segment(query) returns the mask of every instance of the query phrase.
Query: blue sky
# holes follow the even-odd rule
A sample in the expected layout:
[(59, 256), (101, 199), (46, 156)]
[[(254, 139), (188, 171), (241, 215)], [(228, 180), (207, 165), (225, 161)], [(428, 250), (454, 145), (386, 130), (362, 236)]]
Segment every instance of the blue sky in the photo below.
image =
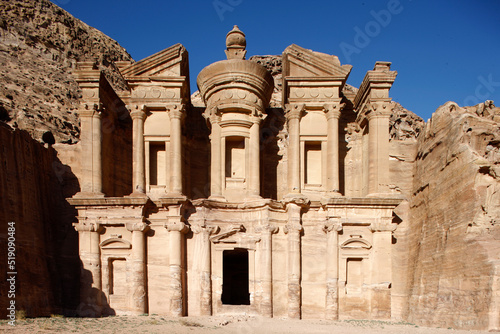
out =
[(358, 87), (367, 70), (371, 70), (376, 60), (391, 61), (393, 69), (398, 71), (398, 76), (391, 90), (391, 98), (427, 120), (437, 107), (451, 100), (461, 105), (470, 105), (490, 99), (500, 106), (500, 1), (496, 0), (441, 0), (393, 0), (295, 1), (207, 0), (187, 1), (77, 0), (52, 0), (71, 14), (116, 40), (138, 61), (176, 43), (181, 43), (188, 49), (192, 91), (196, 90), (196, 78), (201, 69), (213, 62), (224, 59), (225, 35), (236, 23), (247, 36), (247, 57), (252, 55), (281, 54), (286, 47), (293, 43), (312, 50), (337, 55), (341, 63), (354, 65), (347, 83)]

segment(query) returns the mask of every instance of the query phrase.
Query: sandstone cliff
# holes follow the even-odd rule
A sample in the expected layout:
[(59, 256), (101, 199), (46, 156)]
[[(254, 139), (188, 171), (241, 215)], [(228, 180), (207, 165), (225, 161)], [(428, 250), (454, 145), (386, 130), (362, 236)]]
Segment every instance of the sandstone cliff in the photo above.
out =
[[(51, 146), (43, 145), (37, 141), (74, 143), (79, 140), (79, 121), (75, 111), (79, 104), (80, 92), (72, 74), (76, 61), (91, 60), (102, 70), (115, 89), (125, 89), (123, 80), (117, 73), (111, 61), (131, 59), (124, 49), (107, 36), (83, 23), (47, 0), (20, 0), (12, 1), (0, 0), (0, 107), (0, 244), (6, 245), (7, 222), (16, 222), (17, 271), (16, 290), (16, 309), (25, 310), (28, 316), (48, 316), (52, 314), (73, 314), (79, 305), (80, 265), (78, 253), (78, 234), (71, 225), (76, 219), (76, 210), (64, 200), (79, 191), (79, 183), (74, 173), (79, 169), (79, 145), (56, 144)], [(6, 310), (8, 300), (2, 292), (8, 292), (5, 267), (7, 252), (1, 252), (0, 261), (4, 279), (0, 282), (1, 295), (0, 306)]]
[(500, 279), (500, 136), (500, 108), (496, 108), (490, 100), (477, 106), (462, 108), (452, 102), (448, 102), (436, 111), (418, 139), (418, 151), (414, 168), (413, 193), (410, 202), (411, 227), (408, 231), (409, 235), (408, 259), (409, 283), (408, 321), (430, 326), (479, 329), (499, 329), (500, 299), (498, 295)]
[[(66, 202), (65, 198), (70, 197), (79, 191), (78, 180), (69, 167), (61, 162), (55, 149), (51, 147), (47, 148), (32, 138), (29, 133), (23, 130), (12, 130), (0, 121), (0, 209), (0, 243), (4, 249), (0, 254), (0, 267), (2, 271), (0, 283), (1, 296), (0, 307), (5, 310), (9, 301), (4, 293), (8, 291), (7, 272), (7, 253), (4, 247), (7, 243), (7, 222), (15, 222), (16, 268), (16, 309), (26, 311), (27, 316), (49, 316), (53, 314), (70, 314), (77, 308), (79, 300), (79, 275), (80, 269), (78, 253), (78, 235), (71, 225), (77, 211)], [(80, 145), (72, 145), (72, 150)], [(3, 312), (2, 318), (7, 314)]]
[[(75, 111), (79, 104), (80, 92), (72, 74), (77, 61), (94, 61), (104, 72), (111, 83), (118, 89), (124, 89), (123, 80), (117, 73), (111, 61), (131, 60), (130, 56), (118, 43), (99, 31), (87, 25), (47, 0), (0, 0), (0, 82), (0, 121), (8, 122), (12, 127), (26, 130), (35, 138), (40, 140), (45, 132), (50, 131), (57, 142), (75, 143), (79, 139), (79, 121)], [(45, 139), (50, 141), (50, 135)]]

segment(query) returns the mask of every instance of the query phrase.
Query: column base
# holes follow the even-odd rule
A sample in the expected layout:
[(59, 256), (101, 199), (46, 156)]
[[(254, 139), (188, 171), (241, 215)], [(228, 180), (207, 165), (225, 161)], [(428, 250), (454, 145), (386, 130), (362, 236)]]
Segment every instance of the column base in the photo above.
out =
[(127, 197), (149, 197), (143, 192), (136, 191), (132, 193)]
[(78, 192), (72, 197), (75, 198), (104, 198), (105, 196), (105, 194), (101, 192)]
[(171, 205), (180, 204), (186, 201), (188, 199), (185, 195), (177, 193), (169, 193), (164, 195), (159, 198), (159, 202), (163, 205)]
[(259, 200), (262, 199), (262, 196), (255, 194), (250, 194), (252, 195), (248, 195), (245, 197), (245, 201)]
[(306, 196), (301, 193), (289, 193), (283, 197), (283, 201), (286, 203), (288, 203), (293, 202), (299, 204), (305, 204), (309, 202), (311, 202), (310, 201), (307, 196)]
[(404, 197), (403, 195), (399, 193), (381, 192), (379, 193), (371, 193), (367, 195), (366, 196), (366, 197), (371, 198), (387, 198), (400, 199), (404, 199)]
[(210, 200), (223, 202), (227, 202), (226, 198), (224, 196), (220, 195), (210, 195), (208, 199)]

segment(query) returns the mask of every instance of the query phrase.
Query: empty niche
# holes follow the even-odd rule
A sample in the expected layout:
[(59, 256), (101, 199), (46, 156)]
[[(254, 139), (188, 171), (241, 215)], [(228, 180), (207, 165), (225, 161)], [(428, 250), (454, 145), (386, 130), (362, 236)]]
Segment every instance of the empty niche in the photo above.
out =
[(309, 185), (321, 185), (322, 181), (322, 163), (321, 154), (322, 156), (321, 147), (321, 142), (305, 142), (305, 183)]
[(243, 137), (226, 137), (226, 167), (225, 169), (226, 177), (231, 178), (245, 178), (245, 141)]
[(109, 293), (110, 295), (121, 296), (125, 296), (128, 294), (126, 276), (127, 272), (126, 265), (126, 260), (122, 258), (114, 259), (110, 260), (109, 267), (109, 276), (110, 274), (109, 281), (110, 282)]
[(164, 142), (150, 142), (150, 185), (166, 185), (166, 151)]
[(346, 277), (346, 281), (347, 293), (357, 293), (361, 292), (361, 288), (363, 283), (362, 258), (348, 258), (347, 261), (346, 271), (347, 269)]

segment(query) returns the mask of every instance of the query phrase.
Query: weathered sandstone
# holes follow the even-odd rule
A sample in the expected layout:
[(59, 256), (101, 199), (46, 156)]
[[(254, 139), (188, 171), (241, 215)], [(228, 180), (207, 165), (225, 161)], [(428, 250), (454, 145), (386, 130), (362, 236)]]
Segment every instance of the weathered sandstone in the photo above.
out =
[(63, 312), (91, 316), (120, 313), (186, 315), (260, 314), (266, 316), (311, 319), (388, 319), (409, 321), (427, 326), (499, 330), (500, 311), (500, 151), (500, 110), (490, 101), (464, 108), (450, 102), (439, 108), (428, 123), (389, 98), (389, 90), (397, 75), (388, 62), (377, 62), (358, 89), (346, 84), (351, 65), (341, 65), (337, 57), (291, 45), (280, 56), (254, 56), (245, 61), (245, 35), (236, 28), (227, 35), (227, 59), (208, 66), (198, 76), (199, 92), (190, 95), (187, 50), (179, 43), (137, 63), (114, 41), (47, 1), (1, 1), (0, 15), (0, 140), (0, 206), (1, 238), (7, 221), (16, 221), (18, 228), (19, 295), (17, 305), (31, 316)]

